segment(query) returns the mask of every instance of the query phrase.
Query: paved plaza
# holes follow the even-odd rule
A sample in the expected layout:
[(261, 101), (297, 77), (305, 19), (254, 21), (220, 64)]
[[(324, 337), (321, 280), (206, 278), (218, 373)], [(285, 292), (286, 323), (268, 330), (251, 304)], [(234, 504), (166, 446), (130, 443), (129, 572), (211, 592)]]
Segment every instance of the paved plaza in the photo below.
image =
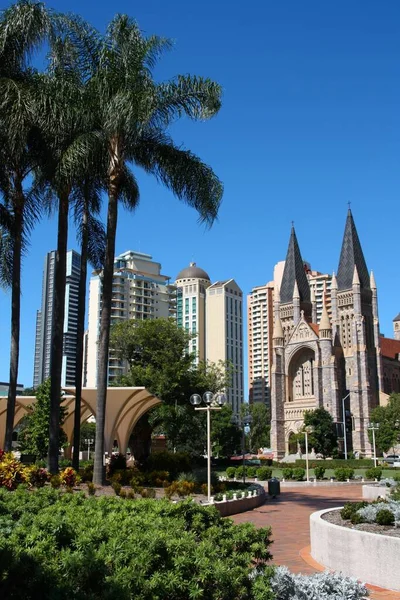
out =
[[(331, 507), (341, 506), (347, 501), (354, 501), (362, 499), (362, 490), (361, 485), (348, 484), (340, 486), (324, 487), (316, 485), (286, 488), (282, 486), (282, 494), (276, 499), (268, 500), (263, 506), (248, 512), (236, 515), (232, 518), (237, 523), (252, 522), (258, 527), (271, 526), (274, 543), (271, 548), (274, 564), (287, 566), (291, 571), (296, 573), (311, 574), (321, 570), (320, 566), (310, 557), (309, 515), (313, 512)], [(370, 587), (370, 597), (377, 600), (400, 600), (400, 593), (391, 592), (384, 590)]]

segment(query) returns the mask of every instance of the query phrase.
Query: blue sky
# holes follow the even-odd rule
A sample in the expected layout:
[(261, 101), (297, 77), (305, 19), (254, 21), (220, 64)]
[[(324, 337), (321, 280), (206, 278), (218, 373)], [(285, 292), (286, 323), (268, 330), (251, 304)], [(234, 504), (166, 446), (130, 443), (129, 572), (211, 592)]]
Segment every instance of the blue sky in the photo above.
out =
[[(49, 4), (57, 10), (77, 12), (101, 30), (116, 12), (124, 12), (136, 18), (144, 32), (173, 38), (175, 47), (156, 68), (156, 77), (163, 80), (179, 73), (193, 73), (216, 79), (224, 88), (223, 108), (217, 117), (206, 123), (179, 122), (172, 130), (175, 141), (188, 147), (211, 165), (226, 185), (219, 220), (209, 232), (197, 224), (196, 213), (183, 205), (148, 176), (138, 173), (142, 202), (135, 214), (120, 213), (116, 252), (132, 249), (152, 254), (172, 278), (193, 259), (215, 280), (234, 277), (246, 295), (252, 287), (270, 281), (274, 264), (285, 257), (292, 219), (295, 226), (303, 257), (316, 269), (327, 273), (337, 269), (348, 201), (351, 205), (369, 270), (373, 268), (378, 286), (381, 329), (390, 338), (393, 318), (400, 310), (399, 255), (400, 117), (400, 4), (394, 1), (344, 0), (329, 3), (318, 0), (274, 2), (270, 0), (253, 0), (249, 2), (204, 0), (194, 4), (179, 0), (149, 0), (133, 3), (124, 0), (89, 2), (55, 0)], [(20, 381), (26, 385), (32, 384), (36, 309), (40, 306), (44, 255), (56, 246), (55, 220), (41, 222), (32, 235), (30, 253), (24, 260), (21, 335)], [(0, 290), (1, 339), (0, 354), (0, 380), (8, 380), (10, 296)], [(70, 248), (77, 247), (71, 230)], [(0, 9), (10, 4), (0, 0)]]

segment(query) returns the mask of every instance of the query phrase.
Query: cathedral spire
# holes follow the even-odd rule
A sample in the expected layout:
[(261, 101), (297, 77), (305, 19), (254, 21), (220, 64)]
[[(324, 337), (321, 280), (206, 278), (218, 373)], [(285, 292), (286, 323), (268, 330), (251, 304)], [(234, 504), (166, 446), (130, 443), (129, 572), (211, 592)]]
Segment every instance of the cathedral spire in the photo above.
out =
[(310, 290), (306, 274), (295, 231), (293, 226), (292, 226), (288, 249), (285, 264), (280, 291), (281, 303), (288, 303), (293, 301), (293, 294), (296, 283), (301, 302), (310, 302)]
[(337, 276), (338, 291), (352, 289), (353, 277), (355, 268), (356, 268), (362, 289), (370, 289), (370, 280), (368, 271), (360, 242), (350, 208), (349, 207), (345, 228)]

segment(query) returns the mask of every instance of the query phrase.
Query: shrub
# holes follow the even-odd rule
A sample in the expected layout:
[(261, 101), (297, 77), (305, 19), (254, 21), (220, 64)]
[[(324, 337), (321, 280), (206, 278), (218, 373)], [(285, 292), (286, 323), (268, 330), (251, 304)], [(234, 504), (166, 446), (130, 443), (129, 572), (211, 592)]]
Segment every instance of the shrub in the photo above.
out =
[(395, 521), (393, 512), (392, 511), (385, 508), (383, 508), (377, 512), (376, 519), (376, 523), (380, 525), (390, 526), (394, 525), (394, 521)]
[(349, 520), (356, 512), (362, 508), (364, 508), (368, 503), (364, 501), (360, 502), (347, 502), (344, 506), (340, 513), (342, 518), (346, 520)]
[(195, 485), (193, 482), (183, 481), (174, 481), (169, 486), (164, 489), (165, 496), (170, 499), (174, 496), (186, 497), (194, 493), (195, 489)]
[(88, 494), (91, 496), (94, 496), (96, 492), (96, 488), (95, 486), (92, 482), (88, 482), (87, 485), (88, 490)]
[(167, 451), (151, 453), (144, 466), (145, 471), (149, 472), (154, 471), (167, 471), (170, 475), (170, 479), (175, 479), (179, 473), (192, 471), (192, 462), (189, 454), (182, 452), (173, 453)]
[(78, 480), (76, 471), (71, 467), (67, 467), (60, 475), (61, 483), (67, 488), (73, 488), (77, 484)]
[(380, 481), (380, 480), (382, 476), (382, 468), (378, 467), (375, 467), (367, 469), (365, 475), (367, 479), (372, 480), (376, 480)]
[(272, 477), (272, 469), (268, 467), (261, 467), (257, 469), (256, 473), (257, 475), (257, 479), (261, 481), (266, 481)]
[[(268, 573), (260, 576), (260, 584), (268, 578), (270, 583), (275, 599), (280, 600), (304, 599), (311, 600), (336, 600), (339, 598), (346, 598), (354, 600), (362, 600), (366, 598), (368, 593), (364, 585), (351, 578), (347, 578), (340, 574), (326, 572), (308, 576), (293, 574), (285, 567), (278, 567), (273, 571), (272, 578)], [(265, 598), (267, 593), (263, 592), (258, 597)], [(255, 580), (257, 586), (257, 576)]]
[(19, 484), (25, 483), (29, 482), (29, 468), (24, 466), (21, 462), (16, 459), (12, 453), (3, 453), (0, 463), (0, 488), (3, 487), (11, 491), (16, 489)]
[(63, 470), (64, 470), (68, 467), (71, 467), (72, 465), (72, 460), (63, 458), (59, 460), (59, 468)]
[(86, 464), (79, 472), (80, 476), (83, 483), (90, 482), (93, 480), (93, 464)]
[(156, 496), (156, 492), (154, 488), (144, 488), (143, 490), (142, 488), (141, 494), (142, 498), (149, 498), (154, 499)]
[(291, 468), (283, 468), (282, 473), (283, 478), (286, 479), (292, 479), (293, 477), (293, 469)]
[[(260, 572), (271, 558), (269, 553), (270, 529), (257, 529), (249, 523), (236, 525), (228, 519), (223, 519), (215, 508), (201, 506), (189, 501), (173, 504), (163, 500), (136, 502), (133, 510), (132, 502), (113, 497), (103, 498), (88, 498), (82, 493), (60, 494), (48, 487), (37, 491), (9, 494), (0, 489), (0, 501), (2, 508), (2, 525), (6, 523), (11, 532), (1, 537), (2, 556), (8, 560), (2, 571), (1, 589), (6, 591), (6, 598), (40, 598), (44, 600), (74, 598), (94, 598), (104, 600), (115, 597), (124, 598), (172, 598), (182, 600), (196, 596), (211, 600), (228, 600), (236, 598), (255, 600), (254, 579), (250, 577), (253, 564), (260, 565)], [(264, 592), (268, 592), (268, 579), (265, 579)], [(264, 593), (263, 600), (271, 597)]]
[(147, 479), (151, 485), (153, 485), (157, 487), (162, 487), (164, 483), (169, 481), (170, 476), (168, 471), (152, 471), (147, 475)]
[(142, 481), (136, 477), (133, 477), (130, 482), (130, 485), (134, 493), (140, 493), (142, 489)]
[(248, 467), (247, 472), (247, 474), (249, 478), (252, 478), (256, 477), (256, 473), (258, 469), (255, 467)]
[(53, 489), (57, 489), (61, 487), (61, 479), (60, 475), (52, 475), (50, 479), (50, 484)]
[(228, 478), (233, 479), (236, 475), (236, 467), (233, 467), (231, 466), (226, 469), (226, 474)]
[(240, 479), (243, 478), (243, 471), (247, 475), (248, 466), (243, 467), (243, 465), (240, 465), (236, 470), (236, 478)]
[(117, 481), (113, 481), (112, 483), (112, 487), (114, 491), (117, 496), (121, 496), (120, 495), (122, 489), (122, 485)]
[(347, 479), (352, 479), (354, 476), (354, 469), (346, 467), (344, 468), (339, 468), (335, 469), (334, 474), (336, 480), (339, 481), (344, 482), (342, 481), (347, 481)]
[(112, 455), (109, 462), (107, 466), (107, 478), (111, 480), (116, 471), (125, 471), (127, 468), (126, 460), (126, 456), (120, 453)]
[(135, 500), (135, 494), (133, 490), (128, 490), (127, 494), (128, 498), (133, 500), (134, 498)]
[(44, 487), (49, 480), (50, 476), (49, 472), (44, 468), (33, 466), (28, 469), (28, 476), (29, 482), (32, 486), (37, 488)]
[(315, 466), (314, 467), (314, 474), (317, 480), (322, 480), (324, 476), (325, 472), (325, 467), (317, 465)]
[(352, 524), (360, 524), (365, 522), (365, 520), (363, 516), (360, 513), (356, 512), (351, 516), (351, 520), (350, 518)]
[(125, 489), (121, 489), (118, 495), (122, 498), (125, 499), (127, 498), (127, 493)]
[(293, 470), (293, 479), (295, 479), (297, 481), (303, 481), (305, 476), (305, 469), (298, 467)]

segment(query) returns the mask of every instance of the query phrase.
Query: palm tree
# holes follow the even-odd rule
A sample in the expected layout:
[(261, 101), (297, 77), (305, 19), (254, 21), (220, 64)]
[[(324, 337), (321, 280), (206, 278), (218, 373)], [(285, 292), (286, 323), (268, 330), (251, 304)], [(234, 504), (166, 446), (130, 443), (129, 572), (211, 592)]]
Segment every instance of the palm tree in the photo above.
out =
[(92, 100), (92, 110), (97, 120), (92, 136), (93, 143), (104, 152), (108, 163), (105, 175), (108, 197), (107, 236), (102, 282), (101, 302), (102, 306), (98, 350), (98, 387), (96, 413), (96, 441), (94, 475), (94, 482), (101, 485), (104, 481), (103, 457), (104, 453), (104, 437), (113, 275), (118, 208), (120, 201), (131, 211), (139, 204), (139, 192), (135, 176), (130, 170), (130, 165), (135, 164), (153, 175), (180, 199), (197, 210), (201, 221), (211, 225), (216, 217), (222, 196), (222, 185), (211, 169), (192, 153), (175, 145), (168, 133), (168, 127), (175, 119), (185, 115), (192, 119), (206, 119), (216, 114), (220, 107), (221, 87), (208, 79), (189, 76), (180, 76), (166, 83), (156, 83), (151, 73), (160, 55), (171, 46), (170, 41), (154, 36), (145, 39), (134, 21), (123, 15), (117, 15), (110, 24), (99, 51), (99, 58), (93, 65), (92, 75), (87, 84)]
[(72, 466), (77, 470), (79, 469), (79, 460), (81, 417), (81, 406), (83, 359), (83, 346), (84, 330), (86, 295), (87, 263), (90, 262), (94, 269), (100, 269), (104, 258), (105, 246), (105, 231), (102, 223), (94, 216), (99, 213), (101, 188), (100, 182), (92, 176), (85, 178), (76, 195), (74, 216), (81, 247), (81, 261), (78, 297), (77, 336), (76, 361), (75, 390), (74, 435), (73, 445), (74, 449)]
[[(29, 231), (38, 215), (40, 200), (34, 185), (30, 192), (26, 192), (26, 181), (37, 164), (37, 157), (31, 145), (34, 127), (31, 116), (32, 110), (32, 76), (27, 64), (28, 59), (33, 50), (41, 43), (50, 30), (50, 21), (44, 7), (40, 4), (22, 1), (3, 11), (0, 16), (0, 118), (1, 174), (0, 179), (3, 222), (1, 251), (2, 255), (2, 279), (11, 277), (11, 333), (9, 386), (7, 408), (6, 431), (4, 445), (6, 450), (11, 450), (19, 361), (21, 272), (21, 263), (24, 244)], [(12, 222), (12, 231), (4, 227), (6, 211)]]

